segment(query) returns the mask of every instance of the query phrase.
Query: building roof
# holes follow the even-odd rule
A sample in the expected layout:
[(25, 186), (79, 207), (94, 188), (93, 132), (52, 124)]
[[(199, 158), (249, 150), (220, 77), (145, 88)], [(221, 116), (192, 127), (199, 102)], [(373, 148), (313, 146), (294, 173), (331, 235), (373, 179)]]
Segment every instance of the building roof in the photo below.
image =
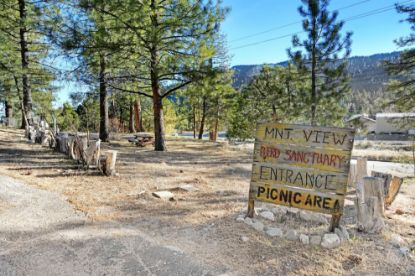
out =
[(415, 117), (415, 113), (411, 113), (407, 112), (409, 113), (378, 113), (376, 114), (376, 118), (400, 118), (411, 117)]
[(353, 115), (348, 119), (345, 121), (348, 122), (358, 119), (362, 119), (367, 120), (372, 122), (376, 122), (374, 121), (376, 120), (369, 118), (367, 114), (357, 114)]

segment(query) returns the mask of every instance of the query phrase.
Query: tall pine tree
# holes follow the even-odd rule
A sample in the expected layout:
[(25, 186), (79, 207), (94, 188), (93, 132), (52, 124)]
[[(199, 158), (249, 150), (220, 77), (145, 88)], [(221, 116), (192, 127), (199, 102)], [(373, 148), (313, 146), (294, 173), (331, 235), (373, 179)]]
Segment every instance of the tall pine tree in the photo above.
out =
[[(339, 103), (344, 95), (350, 90), (349, 85), (349, 81), (346, 70), (346, 58), (350, 55), (351, 39), (351, 34), (349, 31), (343, 38), (341, 31), (344, 25), (344, 21), (337, 21), (338, 11), (330, 12), (328, 9), (329, 0), (302, 0), (303, 6), (299, 7), (298, 11), (303, 18), (303, 30), (307, 35), (307, 39), (301, 40), (296, 34), (292, 40), (293, 48), (303, 48), (304, 52), (301, 50), (294, 51), (289, 48), (288, 53), (294, 65), (296, 65), (299, 71), (306, 72), (311, 83), (308, 97), (303, 100), (310, 112), (309, 116), (311, 125), (332, 123), (340, 121), (343, 114), (342, 109)], [(328, 117), (332, 122), (327, 122)]]

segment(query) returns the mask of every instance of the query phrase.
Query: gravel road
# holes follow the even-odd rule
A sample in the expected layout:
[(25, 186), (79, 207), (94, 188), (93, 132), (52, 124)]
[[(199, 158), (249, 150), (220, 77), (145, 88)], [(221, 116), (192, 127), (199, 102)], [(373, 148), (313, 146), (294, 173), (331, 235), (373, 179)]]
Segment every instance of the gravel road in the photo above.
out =
[(225, 268), (210, 267), (195, 259), (184, 254), (180, 249), (159, 243), (144, 233), (131, 226), (118, 223), (103, 223), (91, 222), (81, 213), (76, 211), (59, 195), (49, 192), (35, 189), (8, 177), (0, 176), (0, 275), (171, 275), (218, 275), (225, 272)]

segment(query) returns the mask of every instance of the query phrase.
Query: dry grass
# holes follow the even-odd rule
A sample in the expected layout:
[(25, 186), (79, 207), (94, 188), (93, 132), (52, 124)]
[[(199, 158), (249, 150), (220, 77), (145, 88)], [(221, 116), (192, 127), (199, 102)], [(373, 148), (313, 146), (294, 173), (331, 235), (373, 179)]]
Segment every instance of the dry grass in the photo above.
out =
[[(6, 174), (39, 188), (63, 194), (74, 207), (84, 212), (91, 220), (102, 221), (110, 220), (132, 225), (152, 235), (161, 242), (177, 247), (207, 263), (224, 265), (239, 273), (249, 275), (273, 275), (277, 274), (298, 275), (369, 274), (377, 275), (408, 274), (415, 265), (413, 260), (399, 255), (399, 251), (388, 243), (386, 237), (358, 234), (348, 225), (354, 236), (353, 240), (337, 249), (330, 251), (277, 238), (270, 238), (246, 225), (235, 221), (236, 216), (246, 209), (251, 165), (251, 150), (224, 144), (183, 140), (168, 140), (168, 152), (155, 152), (148, 148), (139, 148), (129, 145), (127, 141), (116, 141), (103, 147), (120, 151), (117, 166), (120, 177), (104, 177), (93, 171), (87, 172), (78, 169), (76, 164), (62, 155), (36, 145), (29, 145), (23, 137), (21, 131), (0, 129), (0, 174)], [(403, 220), (396, 213), (388, 222), (390, 232), (397, 232), (404, 236), (414, 246), (413, 236), (408, 234), (414, 226), (415, 213), (407, 215), (409, 219)], [(175, 201), (164, 202), (151, 196), (151, 192), (159, 190), (173, 189), (182, 184), (191, 184), (199, 190), (191, 193), (175, 191)], [(404, 191), (411, 196), (409, 203), (413, 207), (415, 193), (412, 186), (406, 185)], [(248, 242), (241, 242), (241, 235), (249, 238)], [(312, 226), (303, 225), (306, 232)]]

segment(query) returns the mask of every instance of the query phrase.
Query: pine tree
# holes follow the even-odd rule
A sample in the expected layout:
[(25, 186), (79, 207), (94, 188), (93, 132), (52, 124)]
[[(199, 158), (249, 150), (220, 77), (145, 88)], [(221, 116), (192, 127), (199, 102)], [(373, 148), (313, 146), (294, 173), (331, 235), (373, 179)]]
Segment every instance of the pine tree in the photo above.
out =
[(307, 38), (302, 41), (297, 35), (293, 36), (292, 43), (294, 48), (304, 48), (304, 54), (301, 50), (293, 51), (289, 48), (288, 53), (290, 58), (300, 71), (308, 72), (307, 79), (311, 80), (311, 85), (308, 97), (303, 99), (304, 104), (310, 107), (309, 119), (312, 125), (319, 123), (330, 123), (324, 120), (328, 118), (334, 121), (341, 119), (342, 115), (342, 108), (338, 105), (342, 98), (350, 89), (348, 84), (349, 80), (347, 76), (346, 68), (347, 64), (345, 59), (350, 55), (351, 37), (351, 33), (347, 33), (343, 38), (341, 35), (341, 31), (344, 25), (344, 21), (337, 21), (338, 11), (330, 12), (328, 9), (329, 0), (302, 0), (303, 4), (298, 10), (303, 19), (303, 30), (307, 34)]
[[(388, 72), (399, 80), (395, 80), (389, 84), (389, 90), (394, 93), (391, 95), (392, 99), (389, 103), (389, 105), (393, 105), (397, 110), (409, 112), (410, 111), (415, 111), (415, 48), (411, 48), (401, 52), (400, 57), (394, 62), (388, 62), (386, 65)], [(408, 22), (411, 26), (411, 30), (415, 32), (415, 4), (410, 5), (397, 5), (397, 12), (407, 14), (406, 22)], [(409, 36), (401, 38), (395, 41), (398, 46), (403, 47), (412, 47), (415, 43), (415, 33), (411, 33)]]
[(120, 85), (110, 85), (115, 90), (139, 94), (152, 98), (153, 106), (155, 141), (155, 151), (166, 151), (163, 108), (163, 99), (207, 74), (205, 64), (214, 54), (214, 50), (211, 45), (207, 45), (205, 41), (214, 34), (224, 17), (225, 11), (219, 4), (213, 5), (211, 1), (189, 0), (178, 1), (174, 0), (161, 1), (157, 0), (144, 0), (138, 3), (130, 1), (116, 2), (111, 2), (111, 5), (104, 7), (97, 5), (91, 6), (98, 12), (111, 17), (120, 24), (121, 36), (129, 52), (125, 55), (135, 58), (135, 72), (125, 74), (123, 80), (135, 82), (135, 89), (126, 89)]

